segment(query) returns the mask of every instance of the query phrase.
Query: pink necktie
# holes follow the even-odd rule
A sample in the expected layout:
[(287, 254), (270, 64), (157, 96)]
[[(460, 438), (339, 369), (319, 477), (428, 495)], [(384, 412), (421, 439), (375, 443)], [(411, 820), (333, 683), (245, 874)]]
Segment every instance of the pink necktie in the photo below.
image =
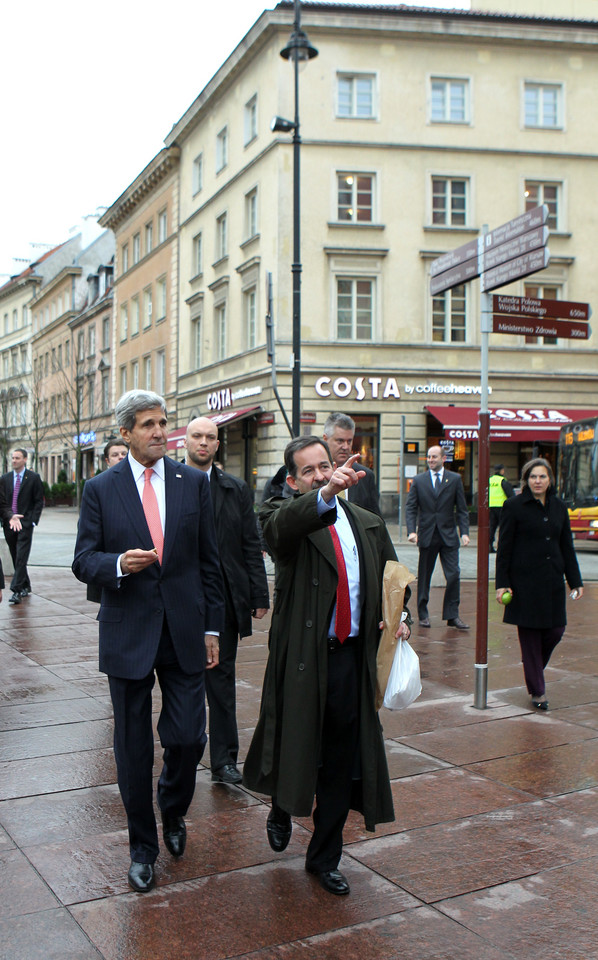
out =
[(158, 555), (159, 562), (162, 562), (164, 539), (157, 498), (151, 482), (151, 478), (153, 473), (153, 468), (146, 468), (144, 471), (145, 481), (142, 499), (142, 503), (150, 534)]
[(329, 530), (333, 541), (337, 563), (338, 581), (336, 601), (335, 635), (342, 644), (350, 634), (351, 628), (351, 611), (348, 581), (345, 562), (339, 537), (334, 526), (330, 526)]
[(19, 474), (16, 478), (14, 485), (12, 501), (12, 510), (13, 514), (17, 514), (18, 507), (17, 503), (21, 484), (21, 475)]

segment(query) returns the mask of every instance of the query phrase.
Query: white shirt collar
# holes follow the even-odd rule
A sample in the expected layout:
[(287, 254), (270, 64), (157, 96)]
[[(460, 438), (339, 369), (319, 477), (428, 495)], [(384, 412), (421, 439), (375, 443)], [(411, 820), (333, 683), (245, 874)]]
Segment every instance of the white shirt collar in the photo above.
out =
[[(127, 455), (129, 462), (135, 481), (138, 482), (140, 478), (144, 476), (145, 466), (138, 462), (129, 451)], [(165, 476), (164, 458), (161, 458), (154, 463), (152, 468), (160, 479), (164, 480)]]

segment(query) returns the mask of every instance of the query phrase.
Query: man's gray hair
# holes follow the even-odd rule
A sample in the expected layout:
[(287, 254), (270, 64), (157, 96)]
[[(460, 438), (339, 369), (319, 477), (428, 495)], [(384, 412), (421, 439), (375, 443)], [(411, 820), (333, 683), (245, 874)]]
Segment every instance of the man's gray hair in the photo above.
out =
[(115, 407), (115, 414), (117, 425), (131, 432), (135, 425), (137, 413), (146, 410), (156, 407), (161, 407), (165, 415), (167, 414), (166, 404), (164, 398), (156, 393), (137, 389), (133, 389), (122, 395)]
[(348, 430), (355, 431), (355, 422), (350, 416), (340, 413), (331, 413), (328, 417), (324, 425), (323, 432), (325, 436), (330, 437), (336, 428), (343, 430)]

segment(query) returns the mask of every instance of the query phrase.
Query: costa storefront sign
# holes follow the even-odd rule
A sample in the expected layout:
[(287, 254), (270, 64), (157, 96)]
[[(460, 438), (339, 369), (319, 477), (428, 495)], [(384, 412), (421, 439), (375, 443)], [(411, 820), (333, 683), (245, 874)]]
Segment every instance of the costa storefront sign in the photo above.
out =
[(324, 376), (317, 379), (315, 386), (315, 391), (321, 397), (326, 398), (334, 395), (340, 398), (345, 398), (354, 393), (353, 399), (360, 401), (367, 399), (386, 399), (390, 397), (400, 399), (400, 390), (395, 378), (391, 377), (386, 378), (380, 377), (358, 377), (354, 380), (344, 377), (338, 377), (333, 380), (331, 377)]
[[(509, 440), (518, 442), (543, 441), (557, 442), (562, 425), (586, 416), (595, 415), (593, 411), (565, 409), (531, 408), (494, 408), (489, 411), (490, 415), (490, 441)], [(479, 410), (473, 407), (463, 408), (452, 406), (426, 406), (427, 411), (443, 426), (445, 438), (453, 440), (478, 440)]]
[(220, 390), (209, 393), (207, 397), (207, 408), (211, 411), (219, 411), (229, 407), (232, 405), (232, 397), (230, 388)]
[[(333, 395), (342, 399), (349, 397), (360, 402), (367, 399), (380, 400), (401, 398), (401, 391), (396, 379), (392, 377), (358, 377), (353, 380), (344, 376), (335, 378), (323, 376), (316, 380), (315, 391), (320, 397), (326, 398)], [(408, 395), (427, 395), (434, 394), (457, 395), (480, 395), (481, 387), (477, 385), (432, 382), (430, 383), (404, 384), (404, 392)]]

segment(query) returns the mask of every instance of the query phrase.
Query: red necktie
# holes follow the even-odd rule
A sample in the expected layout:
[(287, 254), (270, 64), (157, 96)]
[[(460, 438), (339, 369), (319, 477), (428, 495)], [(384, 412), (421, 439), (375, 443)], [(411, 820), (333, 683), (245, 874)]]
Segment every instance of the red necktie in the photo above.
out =
[(338, 579), (336, 602), (335, 633), (338, 640), (343, 643), (350, 634), (351, 628), (351, 611), (348, 581), (345, 562), (341, 545), (337, 532), (334, 526), (329, 527), (335, 551), (337, 565)]
[(159, 562), (162, 562), (164, 538), (156, 494), (151, 483), (153, 468), (147, 468), (144, 470), (145, 482), (142, 498), (142, 503), (151, 538), (158, 555)]

